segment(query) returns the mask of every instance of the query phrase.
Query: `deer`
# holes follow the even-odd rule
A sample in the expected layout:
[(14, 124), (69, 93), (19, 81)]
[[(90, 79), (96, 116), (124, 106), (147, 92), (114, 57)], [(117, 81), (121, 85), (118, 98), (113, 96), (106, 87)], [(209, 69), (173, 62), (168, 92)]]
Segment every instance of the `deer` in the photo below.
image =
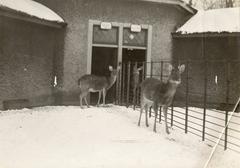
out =
[(85, 103), (89, 109), (89, 105), (86, 98), (88, 96), (89, 92), (98, 92), (99, 94), (97, 105), (98, 108), (102, 94), (103, 96), (103, 106), (105, 106), (105, 99), (108, 89), (109, 89), (113, 86), (116, 81), (118, 73), (119, 69), (120, 71), (120, 66), (119, 66), (115, 69), (114, 70), (112, 66), (109, 66), (109, 71), (111, 72), (110, 76), (101, 76), (90, 74), (83, 75), (78, 81), (78, 83), (80, 90), (79, 98), (80, 100), (80, 107), (83, 108), (82, 103), (83, 98), (85, 102)]
[(168, 127), (167, 120), (167, 112), (168, 108), (171, 104), (175, 95), (177, 89), (181, 82), (181, 75), (184, 71), (185, 70), (185, 66), (184, 64), (179, 66), (175, 69), (170, 63), (168, 68), (169, 72), (171, 72), (166, 82), (163, 82), (158, 79), (154, 78), (146, 78), (141, 84), (141, 106), (139, 119), (138, 124), (138, 126), (140, 126), (141, 118), (143, 110), (144, 108), (145, 110), (145, 117), (146, 123), (145, 123), (147, 127), (149, 126), (148, 121), (148, 115), (147, 115), (149, 107), (153, 107), (155, 113), (155, 117), (153, 131), (156, 132), (156, 121), (158, 113), (158, 106), (162, 106), (165, 120), (165, 129), (167, 134), (170, 134)]
[(136, 63), (133, 68), (132, 84), (133, 88), (133, 97), (134, 111), (135, 109), (137, 98), (138, 91), (137, 89), (139, 88), (140, 82), (139, 78), (140, 74), (140, 71), (143, 70), (143, 66), (142, 66), (138, 68)]

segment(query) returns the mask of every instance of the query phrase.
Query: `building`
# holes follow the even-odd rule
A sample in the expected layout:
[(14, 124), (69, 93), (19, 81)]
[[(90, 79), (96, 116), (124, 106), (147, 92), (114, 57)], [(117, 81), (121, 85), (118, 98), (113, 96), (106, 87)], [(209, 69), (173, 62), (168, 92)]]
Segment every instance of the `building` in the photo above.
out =
[[(240, 16), (240, 7), (236, 8), (228, 8), (200, 11), (188, 21), (173, 34), (174, 44), (174, 53), (175, 59), (183, 61), (189, 60), (189, 89), (190, 95), (189, 100), (198, 103), (203, 104), (205, 91), (207, 94), (207, 100), (209, 104), (213, 104), (218, 106), (225, 103), (235, 104), (239, 96), (240, 90), (240, 78), (239, 74), (240, 70)], [(184, 83), (183, 87), (186, 87), (186, 80), (182, 83)]]
[(0, 77), (0, 109), (6, 109), (26, 107), (51, 104), (54, 102), (53, 93), (53, 85), (56, 67), (54, 64), (54, 60), (59, 54), (60, 43), (62, 35), (61, 36), (61, 31), (65, 25), (65, 23), (63, 19), (50, 9), (34, 1), (20, 0), (16, 1), (12, 0), (0, 0)]
[[(94, 0), (74, 0), (70, 1), (58, 0), (37, 0), (37, 1), (54, 10), (65, 20), (68, 25), (65, 29), (64, 35), (63, 62), (59, 64), (58, 79), (58, 83), (64, 90), (60, 101), (64, 104), (79, 104), (78, 97), (78, 90), (77, 81), (82, 74), (91, 73), (105, 76), (108, 72), (108, 65), (116, 66), (119, 62), (126, 61), (150, 61), (171, 60), (172, 56), (172, 39), (171, 34), (197, 11), (180, 0)], [(113, 97), (112, 93), (110, 91), (107, 97)]]

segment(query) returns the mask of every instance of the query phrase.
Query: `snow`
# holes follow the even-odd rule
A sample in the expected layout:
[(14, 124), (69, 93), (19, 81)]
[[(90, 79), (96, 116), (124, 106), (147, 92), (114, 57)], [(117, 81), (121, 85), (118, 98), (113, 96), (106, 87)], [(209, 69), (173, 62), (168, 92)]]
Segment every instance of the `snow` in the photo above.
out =
[(214, 33), (229, 32), (229, 33), (236, 32), (240, 32), (240, 7), (235, 7), (237, 8), (229, 8), (215, 9), (203, 11), (204, 10), (199, 10), (196, 15), (195, 15), (191, 18), (181, 27), (175, 32), (183, 34), (201, 33), (205, 33), (210, 32)]
[[(82, 109), (77, 106), (50, 106), (28, 109), (4, 111), (0, 111), (0, 158), (1, 168), (50, 168), (54, 167), (63, 168), (67, 167), (70, 168), (110, 168), (114, 167), (135, 168), (153, 168), (157, 167), (172, 168), (202, 168), (212, 149), (203, 142), (197, 137), (190, 134), (185, 134), (181, 131), (177, 129), (171, 129), (171, 135), (165, 134), (164, 124), (157, 124), (157, 133), (153, 133), (153, 118), (150, 119), (150, 127), (147, 128), (144, 124), (144, 116), (140, 127), (137, 126), (139, 111), (135, 111), (130, 108), (118, 106), (110, 105), (110, 107), (94, 107)], [(229, 167), (225, 165), (231, 165), (237, 168), (240, 162), (236, 157), (240, 156), (230, 151), (224, 152), (220, 149), (209, 166)], [(223, 160), (218, 161), (219, 157)]]
[(9, 8), (13, 10), (27, 14), (31, 16), (34, 16), (40, 19), (48, 20), (49, 21), (53, 21), (61, 23), (65, 22), (64, 21), (62, 18), (53, 11), (47, 7), (37, 2), (30, 0), (0, 0), (0, 7), (4, 7)]

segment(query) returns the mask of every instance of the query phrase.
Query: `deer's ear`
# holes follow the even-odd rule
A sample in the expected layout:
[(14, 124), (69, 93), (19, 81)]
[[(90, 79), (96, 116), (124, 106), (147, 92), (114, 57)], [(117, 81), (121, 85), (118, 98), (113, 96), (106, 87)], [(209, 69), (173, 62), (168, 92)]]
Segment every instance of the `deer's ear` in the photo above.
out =
[(185, 69), (185, 65), (183, 64), (180, 66), (178, 66), (179, 72), (182, 73), (183, 73)]
[(111, 66), (109, 66), (109, 71), (113, 71), (113, 67)]
[(169, 72), (172, 72), (173, 68), (173, 67), (170, 63), (168, 67)]
[(143, 66), (142, 66), (138, 68), (138, 71), (143, 70)]

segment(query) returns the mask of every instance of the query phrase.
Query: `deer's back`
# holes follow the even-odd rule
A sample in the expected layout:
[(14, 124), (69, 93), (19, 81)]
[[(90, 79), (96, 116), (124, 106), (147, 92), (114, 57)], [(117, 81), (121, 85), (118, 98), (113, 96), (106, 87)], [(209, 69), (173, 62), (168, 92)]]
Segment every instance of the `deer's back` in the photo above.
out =
[(146, 99), (154, 102), (158, 102), (158, 104), (163, 105), (169, 105), (171, 102), (174, 95), (176, 91), (176, 90), (175, 86), (173, 86), (168, 83), (161, 82), (160, 80), (153, 78), (146, 78), (141, 85), (142, 91), (142, 96)]
[(97, 90), (95, 91), (100, 90), (104, 88), (107, 88), (108, 86), (108, 82), (107, 77), (103, 76), (91, 75), (85, 75), (81, 77), (78, 81), (78, 83), (81, 89), (86, 89)]

